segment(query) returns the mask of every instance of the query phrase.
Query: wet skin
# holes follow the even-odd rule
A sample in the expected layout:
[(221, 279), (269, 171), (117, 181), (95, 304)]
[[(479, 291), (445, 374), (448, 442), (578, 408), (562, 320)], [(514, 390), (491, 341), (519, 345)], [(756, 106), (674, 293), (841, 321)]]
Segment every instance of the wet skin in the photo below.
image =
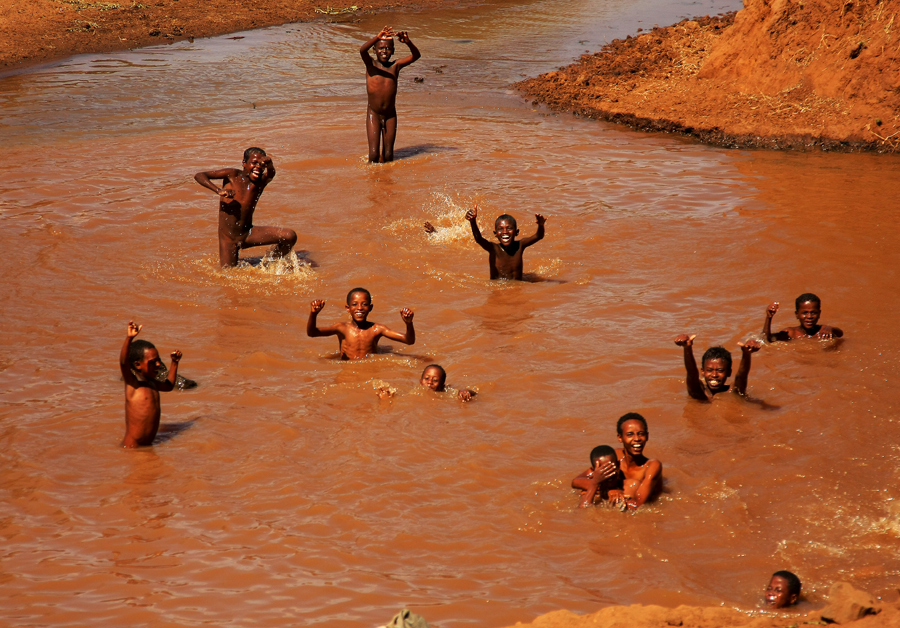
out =
[(618, 440), (624, 447), (618, 451), (619, 461), (619, 467), (624, 478), (623, 485), (624, 498), (626, 508), (630, 510), (636, 510), (646, 502), (655, 498), (662, 489), (662, 464), (657, 460), (648, 459), (643, 452), (649, 437), (649, 432), (645, 424), (639, 420), (633, 419), (624, 422), (618, 435)]
[[(708, 402), (717, 394), (728, 391), (732, 388), (725, 383), (731, 374), (731, 368), (726, 360), (719, 358), (706, 360), (703, 365), (703, 377), (701, 381), (701, 372), (698, 368), (693, 353), (692, 344), (696, 335), (681, 334), (675, 338), (675, 344), (684, 348), (684, 362), (686, 373), (685, 383), (690, 396), (696, 400)], [(734, 389), (743, 396), (746, 392), (750, 369), (752, 364), (751, 355), (762, 347), (757, 340), (749, 340), (738, 344), (742, 352), (741, 361), (735, 378)]]
[(310, 313), (307, 325), (307, 335), (313, 337), (338, 336), (341, 359), (346, 360), (362, 359), (376, 352), (379, 339), (383, 337), (410, 345), (415, 343), (415, 333), (413, 325), (413, 312), (407, 308), (400, 310), (401, 318), (406, 324), (406, 332), (401, 334), (379, 324), (368, 322), (367, 318), (374, 306), (364, 292), (353, 292), (346, 307), (351, 319), (349, 323), (339, 323), (319, 328), (317, 324), (317, 315), (325, 306), (325, 300), (313, 300), (310, 305)]
[(466, 213), (466, 218), (470, 223), (473, 237), (478, 245), (489, 253), (489, 270), (491, 279), (504, 279), (521, 280), (523, 276), (523, 255), (525, 249), (543, 238), (545, 233), (544, 226), (546, 219), (540, 214), (535, 214), (537, 229), (535, 234), (517, 241), (515, 237), (520, 233), (514, 223), (506, 219), (498, 220), (495, 224), (494, 234), (498, 241), (496, 244), (485, 239), (477, 225), (478, 208), (476, 203), (474, 208)]
[(783, 608), (795, 604), (798, 598), (798, 594), (791, 594), (788, 580), (781, 576), (773, 576), (770, 581), (766, 589), (765, 596), (766, 604), (771, 607), (776, 608)]
[[(438, 368), (431, 366), (424, 370), (420, 379), (420, 384), (436, 392), (445, 392), (445, 385), (446, 373)], [(464, 389), (458, 391), (457, 395), (460, 400), (466, 402), (470, 401), (476, 394), (474, 391)]]
[[(385, 28), (360, 48), (360, 54), (366, 66), (366, 82), (368, 101), (366, 123), (370, 163), (392, 162), (397, 128), (396, 97), (399, 71), (422, 56), (405, 31), (396, 34), (399, 40), (410, 48), (411, 55), (395, 62), (389, 61), (394, 52), (393, 31), (390, 26)], [(368, 51), (374, 47), (375, 59), (371, 57)]]
[(572, 487), (581, 490), (581, 499), (579, 507), (584, 508), (593, 504), (598, 497), (602, 501), (606, 500), (615, 503), (619, 502), (625, 497), (622, 490), (623, 482), (623, 477), (619, 469), (619, 463), (614, 455), (597, 457), (592, 466), (584, 471), (578, 476), (572, 480)]
[[(290, 229), (253, 225), (253, 217), (258, 200), (265, 188), (275, 175), (275, 167), (270, 157), (254, 152), (242, 165), (242, 170), (230, 168), (196, 173), (195, 180), (201, 185), (217, 193), (220, 198), (218, 231), (220, 262), (221, 267), (237, 266), (240, 250), (257, 246), (274, 245), (272, 253), (278, 256), (288, 255), (297, 240), (297, 233)], [(220, 189), (211, 180), (223, 180), (223, 185)]]
[(763, 331), (763, 337), (769, 342), (813, 338), (823, 340), (843, 337), (843, 332), (840, 328), (817, 324), (821, 315), (820, 304), (813, 301), (807, 301), (800, 304), (799, 308), (795, 311), (795, 315), (799, 322), (799, 326), (786, 328), (774, 334), (771, 331), (771, 323), (779, 308), (779, 302), (774, 302), (768, 306)]

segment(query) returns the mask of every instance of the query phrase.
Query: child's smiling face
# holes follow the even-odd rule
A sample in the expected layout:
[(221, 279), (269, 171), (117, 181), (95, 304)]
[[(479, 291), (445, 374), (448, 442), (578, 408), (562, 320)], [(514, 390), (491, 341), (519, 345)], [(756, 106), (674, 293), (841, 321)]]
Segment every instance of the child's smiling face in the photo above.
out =
[(505, 219), (500, 219), (495, 225), (494, 233), (498, 240), (502, 246), (507, 246), (512, 243), (519, 232), (514, 223)]
[(795, 603), (798, 596), (790, 593), (790, 585), (787, 579), (781, 576), (773, 576), (770, 581), (766, 589), (765, 596), (766, 604), (774, 608), (783, 608)]
[(634, 418), (623, 423), (621, 427), (621, 432), (618, 436), (619, 440), (626, 452), (633, 457), (642, 455), (643, 450), (649, 437), (649, 433), (644, 423)]
[(345, 306), (351, 317), (356, 323), (365, 322), (369, 314), (374, 307), (368, 296), (362, 292), (355, 292), (350, 296), (349, 303)]
[(146, 349), (142, 361), (134, 361), (133, 369), (146, 379), (156, 379), (158, 373), (162, 366), (162, 362), (157, 351), (154, 347)]
[(258, 153), (252, 153), (247, 161), (243, 162), (243, 170), (252, 181), (256, 182), (261, 179), (266, 169), (265, 157)]
[(427, 367), (423, 373), (420, 382), (422, 385), (427, 387), (434, 391), (439, 392), (443, 391), (445, 384), (445, 375), (441, 370), (435, 367)]
[(814, 329), (818, 322), (821, 312), (820, 305), (812, 301), (808, 301), (801, 304), (799, 308), (795, 312), (796, 317), (800, 323), (801, 327), (807, 331)]
[(731, 374), (731, 369), (726, 360), (719, 358), (714, 359), (708, 359), (703, 363), (702, 370), (702, 374), (710, 390), (717, 390), (724, 387), (728, 378)]
[(393, 39), (380, 39), (375, 45), (374, 49), (377, 59), (382, 63), (386, 63), (394, 53), (394, 48)]

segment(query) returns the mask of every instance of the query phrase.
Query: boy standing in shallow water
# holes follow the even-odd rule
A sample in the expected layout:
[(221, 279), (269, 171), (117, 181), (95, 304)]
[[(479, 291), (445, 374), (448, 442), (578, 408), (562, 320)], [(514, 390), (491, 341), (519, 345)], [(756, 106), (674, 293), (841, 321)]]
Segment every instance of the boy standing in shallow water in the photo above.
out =
[[(276, 174), (272, 159), (260, 148), (252, 147), (245, 150), (241, 170), (230, 168), (196, 173), (195, 180), (201, 185), (217, 193), (220, 198), (218, 235), (219, 242), (220, 264), (223, 268), (237, 266), (240, 249), (273, 244), (272, 254), (281, 257), (288, 255), (297, 240), (297, 234), (293, 230), (275, 227), (253, 226), (253, 216), (257, 202), (265, 188)], [(216, 186), (211, 179), (222, 179), (223, 187)]]
[(378, 341), (382, 336), (412, 346), (415, 341), (415, 331), (413, 325), (413, 312), (407, 308), (403, 308), (400, 313), (406, 325), (406, 332), (402, 334), (391, 330), (382, 325), (366, 321), (374, 306), (369, 291), (363, 288), (355, 288), (348, 293), (346, 307), (351, 319), (349, 323), (339, 323), (319, 328), (316, 321), (318, 313), (325, 307), (325, 300), (315, 300), (311, 302), (307, 328), (308, 337), (321, 337), (338, 335), (341, 360), (364, 359), (367, 355), (376, 353)]
[[(421, 57), (420, 52), (411, 41), (406, 30), (396, 33), (398, 40), (409, 47), (411, 55), (391, 63), (390, 58), (394, 52), (393, 38), (395, 34), (390, 26), (385, 26), (380, 33), (360, 47), (360, 55), (366, 66), (366, 82), (368, 102), (366, 122), (369, 152), (369, 163), (392, 162), (397, 127), (396, 98), (399, 71), (404, 67), (413, 63)], [(369, 51), (374, 46), (375, 60), (369, 55)]]
[(158, 352), (152, 343), (140, 340), (133, 341), (143, 327), (129, 321), (126, 338), (120, 354), (120, 367), (125, 383), (125, 408), (126, 430), (121, 446), (125, 448), (132, 448), (151, 445), (159, 429), (161, 411), (159, 391), (172, 391), (176, 382), (178, 364), (182, 356), (181, 352), (177, 350), (171, 353), (171, 365), (166, 381), (160, 382), (155, 378), (162, 365)]
[[(675, 340), (675, 344), (684, 348), (684, 362), (686, 370), (686, 384), (690, 397), (702, 401), (711, 401), (715, 395), (729, 390), (730, 386), (725, 383), (731, 375), (732, 361), (730, 352), (722, 347), (712, 347), (704, 353), (701, 361), (702, 371), (698, 370), (693, 353), (692, 344), (696, 335), (681, 334)], [(749, 373), (751, 366), (751, 354), (759, 350), (761, 345), (758, 341), (750, 340), (745, 343), (738, 343), (742, 351), (742, 356), (738, 371), (735, 377), (735, 390), (742, 395), (746, 394)]]
[(466, 218), (470, 223), (474, 239), (479, 246), (489, 252), (490, 279), (507, 279), (522, 280), (523, 272), (523, 257), (524, 249), (543, 239), (545, 218), (540, 214), (535, 214), (538, 229), (534, 235), (517, 240), (515, 238), (519, 233), (516, 221), (513, 217), (505, 214), (498, 217), (495, 222), (494, 233), (500, 243), (492, 243), (484, 238), (477, 224), (477, 203), (474, 208), (466, 213)]
[(784, 341), (809, 338), (824, 339), (841, 338), (844, 334), (839, 328), (817, 324), (821, 314), (821, 300), (813, 293), (804, 293), (795, 299), (795, 315), (801, 325), (795, 327), (790, 327), (782, 330), (775, 334), (771, 333), (771, 324), (775, 314), (779, 308), (779, 303), (775, 302), (768, 306), (762, 334), (767, 342)]

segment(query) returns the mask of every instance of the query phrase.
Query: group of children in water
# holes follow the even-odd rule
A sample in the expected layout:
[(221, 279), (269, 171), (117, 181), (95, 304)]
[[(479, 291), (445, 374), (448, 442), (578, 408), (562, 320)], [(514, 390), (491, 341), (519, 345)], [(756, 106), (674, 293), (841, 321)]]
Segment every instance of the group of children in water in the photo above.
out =
[[(245, 149), (241, 169), (227, 168), (196, 173), (195, 181), (219, 195), (219, 257), (221, 267), (237, 266), (241, 249), (272, 244), (271, 256), (289, 256), (298, 238), (294, 230), (253, 225), (253, 217), (259, 197), (277, 173), (271, 157), (259, 147)], [(603, 444), (590, 451), (590, 467), (572, 480), (572, 487), (579, 490), (581, 508), (604, 502), (625, 511), (634, 511), (658, 496), (663, 486), (662, 463), (644, 454), (649, 435), (647, 420), (639, 414), (630, 411), (618, 420), (616, 428), (620, 449)], [(173, 351), (167, 377), (160, 379), (165, 368), (155, 347), (147, 341), (135, 339), (143, 327), (130, 321), (120, 356), (120, 365), (125, 384), (126, 433), (121, 444), (127, 448), (151, 445), (160, 427), (160, 392), (174, 389), (181, 352)], [(391, 161), (397, 123), (395, 106), (398, 71), (422, 56), (404, 30), (395, 35), (410, 48), (410, 56), (392, 63), (394, 30), (387, 26), (359, 49), (365, 63), (368, 99), (367, 128), (370, 162)], [(371, 294), (364, 288), (353, 288), (346, 297), (349, 321), (320, 326), (316, 318), (326, 305), (324, 300), (312, 300), (307, 325), (308, 337), (337, 336), (341, 360), (359, 360), (375, 353), (382, 337), (409, 345), (415, 344), (414, 313), (406, 307), (399, 312), (406, 329), (401, 333), (367, 319), (374, 307)], [(732, 356), (723, 346), (712, 347), (703, 354), (699, 368), (692, 353), (695, 335), (681, 334), (674, 340), (683, 350), (688, 395), (700, 401), (710, 402), (715, 395), (732, 390), (745, 395), (753, 355), (762, 345), (757, 339), (741, 343), (741, 360), (731, 388), (726, 382), (732, 374)], [(497, 242), (486, 239), (477, 225), (478, 205), (466, 213), (475, 242), (488, 253), (490, 279), (521, 280), (523, 276), (523, 252), (545, 236), (545, 217), (536, 213), (537, 233), (517, 240), (519, 232), (515, 218), (505, 214), (496, 219), (493, 232)], [(771, 323), (780, 306), (777, 302), (768, 305), (762, 335), (766, 342), (787, 341), (805, 338), (827, 339), (843, 337), (841, 329), (818, 324), (822, 305), (817, 295), (807, 293), (797, 297), (795, 314), (800, 324), (772, 334)], [(789, 571), (775, 572), (766, 591), (766, 602), (777, 609), (797, 602), (801, 581)], [(424, 369), (419, 384), (439, 393), (446, 389), (446, 370), (434, 363)], [(466, 403), (476, 395), (473, 390), (458, 390), (457, 397)], [(436, 229), (426, 221), (425, 230), (431, 234)], [(379, 396), (390, 396), (390, 391), (379, 389)], [(375, 60), (368, 54), (374, 48)]]

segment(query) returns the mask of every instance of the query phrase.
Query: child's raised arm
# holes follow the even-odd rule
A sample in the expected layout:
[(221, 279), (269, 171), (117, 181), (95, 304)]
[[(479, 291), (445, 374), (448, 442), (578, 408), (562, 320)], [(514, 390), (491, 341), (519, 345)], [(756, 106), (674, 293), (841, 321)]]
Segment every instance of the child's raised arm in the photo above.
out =
[(684, 348), (684, 363), (686, 371), (686, 384), (689, 395), (696, 400), (709, 401), (700, 381), (699, 371), (693, 354), (692, 345), (695, 335), (680, 334), (675, 340), (675, 344)]
[(473, 236), (476, 242), (480, 247), (489, 252), (493, 250), (493, 245), (484, 238), (477, 224), (477, 217), (478, 213), (477, 204), (476, 202), (473, 208), (474, 209), (467, 211), (465, 218), (470, 222), (470, 224)]
[(392, 38), (395, 35), (391, 26), (385, 26), (380, 32), (361, 46), (359, 50), (360, 55), (367, 67), (371, 66), (374, 62), (368, 52), (376, 42), (382, 39)]
[(537, 231), (533, 236), (525, 237), (520, 240), (520, 245), (524, 248), (529, 246), (544, 238), (544, 226), (546, 219), (542, 214), (535, 214), (537, 225)]
[(737, 343), (741, 348), (742, 354), (741, 361), (737, 372), (735, 376), (735, 386), (738, 392), (743, 395), (746, 394), (746, 390), (748, 383), (748, 378), (751, 366), (751, 354), (759, 350), (761, 346), (759, 342), (755, 340), (750, 340), (744, 343)]
[(397, 35), (399, 41), (405, 44), (409, 47), (411, 54), (407, 57), (399, 60), (394, 64), (398, 71), (404, 67), (413, 63), (421, 57), (421, 53), (411, 40), (408, 35), (407, 31), (400, 31)]
[(381, 335), (389, 339), (409, 345), (413, 345), (415, 341), (415, 332), (413, 322), (414, 312), (408, 308), (403, 308), (400, 313), (402, 318), (406, 325), (406, 331), (402, 334), (391, 330), (386, 327), (381, 328)]
[(789, 340), (790, 338), (788, 334), (783, 331), (772, 335), (771, 328), (772, 321), (779, 308), (779, 302), (774, 302), (767, 307), (766, 314), (762, 335), (766, 342), (770, 343), (781, 340)]
[(234, 191), (221, 188), (213, 183), (211, 179), (219, 179), (223, 180), (235, 176), (240, 173), (236, 169), (230, 168), (219, 169), (219, 170), (199, 172), (195, 175), (194, 180), (204, 187), (215, 192), (224, 199), (230, 199), (234, 197)]
[(337, 329), (337, 325), (333, 325), (322, 328), (319, 328), (316, 321), (318, 313), (325, 307), (325, 300), (313, 300), (310, 304), (310, 312), (307, 324), (307, 335), (310, 337), (321, 337), (334, 335), (338, 333)]
[(132, 365), (128, 364), (128, 354), (132, 341), (139, 333), (143, 325), (136, 325), (133, 321), (129, 321), (124, 344), (120, 353), (120, 367), (123, 378), (126, 384), (134, 387), (140, 385), (132, 370)]

